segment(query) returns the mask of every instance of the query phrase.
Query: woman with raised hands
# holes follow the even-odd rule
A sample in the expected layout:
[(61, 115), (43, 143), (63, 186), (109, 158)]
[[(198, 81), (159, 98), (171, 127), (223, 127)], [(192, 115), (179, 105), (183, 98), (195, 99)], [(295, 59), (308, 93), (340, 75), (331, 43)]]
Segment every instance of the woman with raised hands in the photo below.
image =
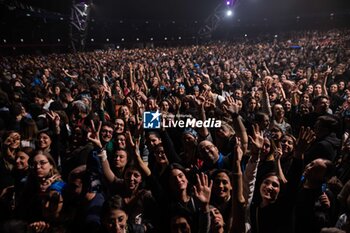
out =
[(88, 133), (88, 138), (96, 147), (97, 156), (99, 157), (102, 167), (102, 173), (110, 185), (110, 192), (113, 194), (117, 194), (121, 196), (126, 206), (126, 212), (128, 215), (131, 223), (136, 223), (141, 224), (148, 230), (145, 232), (151, 231), (154, 227), (154, 222), (156, 222), (156, 218), (157, 204), (154, 200), (150, 191), (142, 188), (143, 176), (150, 176), (150, 171), (142, 159), (139, 152), (139, 139), (132, 145), (134, 150), (134, 164), (130, 164), (125, 167), (123, 178), (118, 178), (112, 171), (109, 164), (106, 151), (101, 147), (101, 143), (99, 137), (99, 133), (101, 126), (101, 122), (97, 129), (96, 131), (94, 125), (92, 131)]
[(30, 164), (31, 164), (31, 168), (27, 183), (26, 183), (22, 197), (19, 203), (18, 213), (23, 214), (24, 219), (28, 220), (30, 224), (29, 227), (35, 232), (42, 232), (62, 226), (61, 218), (61, 214), (63, 207), (63, 192), (66, 184), (61, 179), (55, 161), (51, 155), (42, 151), (37, 151), (32, 158)]

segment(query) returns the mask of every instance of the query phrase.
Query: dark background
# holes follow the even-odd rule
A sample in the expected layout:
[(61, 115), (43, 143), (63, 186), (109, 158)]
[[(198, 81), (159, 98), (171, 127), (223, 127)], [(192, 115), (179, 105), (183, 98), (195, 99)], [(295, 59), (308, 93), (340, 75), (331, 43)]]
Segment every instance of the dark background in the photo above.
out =
[[(91, 15), (91, 19), (87, 38), (89, 48), (100, 48), (108, 39), (110, 43), (126, 46), (138, 42), (150, 42), (150, 38), (154, 38), (152, 42), (162, 45), (174, 43), (199, 43), (198, 31), (206, 19), (222, 0), (94, 0)], [(233, 11), (234, 15), (229, 18), (224, 18), (219, 27), (213, 35), (212, 39), (227, 39), (239, 35), (267, 32), (276, 33), (291, 30), (298, 30), (315, 28), (326, 29), (337, 27), (348, 27), (350, 20), (350, 0), (236, 0)], [(0, 0), (0, 47), (14, 48), (27, 47), (29, 51), (38, 47), (46, 47), (65, 48), (69, 44), (68, 29), (70, 11), (72, 0), (16, 0), (18, 2), (44, 10), (39, 14), (17, 8), (8, 7), (10, 0)]]

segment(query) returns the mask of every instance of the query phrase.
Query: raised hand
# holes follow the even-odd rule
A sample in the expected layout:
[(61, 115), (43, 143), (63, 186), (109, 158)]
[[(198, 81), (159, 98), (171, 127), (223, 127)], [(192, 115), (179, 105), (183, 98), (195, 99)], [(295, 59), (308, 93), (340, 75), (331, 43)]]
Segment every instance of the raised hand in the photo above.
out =
[(99, 136), (102, 124), (101, 120), (99, 123), (98, 129), (96, 131), (95, 126), (93, 120), (91, 120), (91, 130), (89, 131), (87, 136), (88, 140), (95, 144), (97, 147), (102, 148), (102, 144), (100, 140), (100, 136)]
[(241, 139), (238, 137), (235, 138), (236, 142), (234, 149), (235, 155), (235, 160), (237, 161), (241, 161), (243, 156), (243, 152), (241, 143)]
[(29, 223), (29, 228), (33, 230), (32, 231), (37, 233), (41, 232), (45, 232), (50, 226), (50, 224), (43, 221), (36, 221), (38, 222), (34, 222), (30, 224)]
[(329, 207), (330, 209), (331, 204), (329, 199), (326, 193), (322, 193), (322, 194), (319, 198), (320, 202), (323, 207), (328, 209)]
[(49, 178), (44, 180), (40, 183), (40, 191), (42, 192), (46, 192), (47, 188), (51, 186), (55, 181), (61, 178), (61, 176), (57, 174)]
[(209, 182), (208, 176), (203, 173), (195, 175), (197, 176), (197, 183), (194, 187), (194, 191), (195, 195), (200, 202), (205, 205), (209, 204), (211, 193), (212, 185), (212, 181), (210, 180)]
[(299, 134), (299, 136), (296, 143), (296, 151), (295, 149), (296, 156), (302, 156), (307, 149), (309, 148), (312, 143), (316, 138), (315, 134), (308, 126), (306, 129), (303, 127), (301, 127)]
[(252, 144), (253, 148), (253, 149), (257, 150), (261, 150), (263, 148), (264, 140), (263, 134), (260, 131), (259, 125), (258, 124), (254, 124), (253, 126), (252, 124), (253, 129), (253, 133), (251, 137), (249, 134), (249, 138)]
[(46, 114), (51, 122), (53, 122), (56, 127), (59, 127), (60, 125), (60, 119), (59, 114), (58, 114), (53, 111), (49, 111), (51, 112), (47, 112)]
[(226, 99), (224, 103), (223, 107), (225, 111), (232, 115), (233, 114), (238, 114), (239, 112), (239, 108), (236, 102), (233, 97), (228, 96), (230, 97), (226, 97)]

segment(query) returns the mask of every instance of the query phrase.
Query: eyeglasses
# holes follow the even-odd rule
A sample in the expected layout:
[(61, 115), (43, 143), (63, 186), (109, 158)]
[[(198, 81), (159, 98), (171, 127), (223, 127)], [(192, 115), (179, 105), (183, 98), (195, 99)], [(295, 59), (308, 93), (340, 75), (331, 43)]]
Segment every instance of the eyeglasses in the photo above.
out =
[(111, 130), (102, 130), (101, 133), (104, 133), (113, 134), (113, 131)]
[(39, 167), (43, 167), (48, 163), (50, 162), (42, 160), (38, 162), (33, 162), (33, 163), (31, 167), (34, 168), (38, 167), (39, 164)]

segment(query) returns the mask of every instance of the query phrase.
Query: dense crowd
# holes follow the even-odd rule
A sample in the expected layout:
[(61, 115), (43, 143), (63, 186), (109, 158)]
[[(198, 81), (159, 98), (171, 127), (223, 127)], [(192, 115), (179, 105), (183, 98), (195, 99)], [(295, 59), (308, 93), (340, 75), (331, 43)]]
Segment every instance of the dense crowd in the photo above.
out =
[[(40, 56), (1, 57), (0, 110), (1, 151), (0, 158), (0, 232), (116, 232), (120, 233), (163, 232), (216, 232), (289, 233), (350, 232), (350, 88), (350, 30), (344, 29), (324, 32), (316, 31), (292, 32), (271, 40), (263, 37), (228, 43), (221, 42), (198, 46), (144, 49), (99, 51), (71, 54), (55, 54)], [(205, 120), (212, 119), (220, 121), (222, 127), (165, 127), (164, 123), (188, 119)], [(144, 111), (159, 112), (163, 119), (160, 129), (146, 129)]]

